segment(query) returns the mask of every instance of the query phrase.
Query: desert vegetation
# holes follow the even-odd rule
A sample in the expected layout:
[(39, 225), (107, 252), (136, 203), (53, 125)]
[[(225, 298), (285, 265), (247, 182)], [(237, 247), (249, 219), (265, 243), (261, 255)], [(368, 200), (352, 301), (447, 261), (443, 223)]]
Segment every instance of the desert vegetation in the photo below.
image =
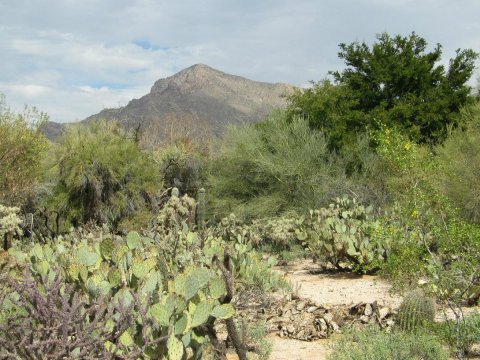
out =
[[(325, 314), (326, 310), (297, 301), (294, 308), (322, 314), (321, 329), (324, 338), (335, 332), (343, 333), (333, 346), (330, 359), (463, 359), (471, 355), (473, 345), (480, 342), (479, 315), (464, 310), (478, 305), (480, 290), (480, 101), (468, 84), (478, 56), (471, 50), (458, 50), (448, 67), (441, 65), (441, 45), (429, 51), (425, 39), (414, 33), (404, 37), (379, 34), (372, 46), (365, 43), (340, 44), (339, 57), (345, 61), (345, 69), (288, 96), (288, 108), (274, 112), (258, 124), (232, 128), (220, 139), (208, 137), (209, 128), (195, 138), (190, 127), (182, 127), (172, 120), (165, 141), (126, 130), (113, 121), (94, 121), (69, 127), (56, 144), (47, 140), (38, 129), (46, 117), (33, 108), (19, 114), (9, 110), (3, 97), (0, 104), (0, 228), (3, 250), (0, 254), (0, 359), (224, 359), (228, 352), (235, 352), (239, 359), (267, 359), (270, 351), (261, 320), (249, 318), (245, 299), (264, 299), (281, 294), (295, 300), (294, 289), (273, 267), (300, 258), (312, 259), (326, 271), (377, 275), (387, 279), (397, 293), (407, 295), (396, 313), (382, 314), (375, 304), (362, 307), (363, 320), (340, 326)], [(449, 321), (435, 321), (435, 311), (444, 309), (452, 315)]]

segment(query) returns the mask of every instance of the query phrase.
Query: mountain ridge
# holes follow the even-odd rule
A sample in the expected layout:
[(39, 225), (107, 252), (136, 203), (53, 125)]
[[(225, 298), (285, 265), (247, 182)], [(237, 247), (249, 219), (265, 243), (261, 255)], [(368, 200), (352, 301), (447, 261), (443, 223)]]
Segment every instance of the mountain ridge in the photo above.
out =
[[(137, 99), (133, 99), (125, 106), (113, 109), (105, 109), (81, 121), (85, 123), (101, 119), (109, 120), (115, 120), (124, 128), (128, 130), (139, 130), (150, 137), (151, 142), (161, 142), (176, 132), (178, 137), (185, 136), (195, 139), (222, 135), (227, 126), (245, 123), (255, 123), (264, 119), (272, 110), (286, 107), (286, 95), (293, 93), (295, 86), (283, 83), (271, 83), (254, 81), (237, 75), (232, 75), (210, 67), (204, 64), (195, 64), (178, 72), (171, 76), (155, 81), (149, 93)], [(57, 126), (50, 124), (46, 128), (57, 136), (60, 132)]]

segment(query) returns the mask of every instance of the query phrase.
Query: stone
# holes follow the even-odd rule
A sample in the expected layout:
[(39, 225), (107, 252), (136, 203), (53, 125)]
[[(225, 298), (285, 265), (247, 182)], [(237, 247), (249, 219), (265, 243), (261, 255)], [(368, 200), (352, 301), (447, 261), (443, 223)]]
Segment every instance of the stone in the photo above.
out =
[(302, 302), (297, 303), (296, 308), (298, 311), (302, 311), (305, 307), (306, 306), (305, 302), (301, 301)]
[(390, 313), (390, 308), (388, 307), (384, 307), (379, 310), (379, 319), (382, 320), (387, 317)]
[(373, 313), (373, 309), (371, 304), (366, 304), (365, 308), (364, 313), (365, 316), (369, 316), (370, 317)]
[(361, 315), (359, 319), (361, 322), (366, 324), (370, 322), (370, 318), (368, 316), (364, 315)]
[(333, 321), (333, 315), (330, 313), (326, 313), (323, 315), (323, 319), (328, 323), (332, 321)]

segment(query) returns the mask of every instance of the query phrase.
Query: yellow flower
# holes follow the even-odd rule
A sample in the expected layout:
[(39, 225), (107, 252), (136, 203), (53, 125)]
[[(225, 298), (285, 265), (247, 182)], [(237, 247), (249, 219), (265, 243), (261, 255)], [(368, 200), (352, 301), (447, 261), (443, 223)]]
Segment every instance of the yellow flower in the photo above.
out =
[(411, 148), (411, 144), (409, 143), (407, 143), (404, 145), (404, 149), (407, 151), (409, 151)]
[(418, 218), (418, 214), (417, 210), (413, 210), (411, 214), (411, 217), (415, 219)]

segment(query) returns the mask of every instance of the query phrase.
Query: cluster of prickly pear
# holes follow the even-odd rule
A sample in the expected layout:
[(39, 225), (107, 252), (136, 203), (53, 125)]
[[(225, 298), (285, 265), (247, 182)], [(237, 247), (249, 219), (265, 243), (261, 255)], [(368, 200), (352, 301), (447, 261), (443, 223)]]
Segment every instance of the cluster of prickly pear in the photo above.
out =
[(273, 242), (274, 244), (282, 246), (287, 247), (297, 241), (298, 235), (298, 230), (304, 220), (302, 218), (298, 219), (291, 217), (283, 217), (281, 218), (273, 219), (269, 219), (265, 221), (262, 227), (263, 235), (265, 239)]
[(70, 234), (43, 245), (36, 244), (27, 252), (15, 247), (10, 249), (9, 270), (18, 273), (22, 267), (27, 266), (40, 278), (53, 278), (56, 271), (62, 270), (62, 278), (84, 293), (86, 302), (93, 303), (106, 298), (110, 299), (109, 307), (113, 307), (115, 311), (120, 311), (121, 306), (129, 306), (135, 303), (134, 299), (139, 299), (142, 310), (136, 304), (132, 309), (136, 324), (119, 337), (119, 344), (108, 344), (113, 350), (121, 348), (125, 351), (132, 351), (139, 346), (156, 343), (157, 339), (169, 337), (167, 343), (155, 349), (171, 359), (181, 359), (186, 347), (192, 347), (197, 351), (206, 340), (204, 331), (199, 330), (210, 318), (223, 319), (231, 317), (235, 310), (231, 304), (224, 304), (220, 301), (226, 292), (226, 286), (219, 270), (210, 264), (208, 268), (200, 262), (191, 262), (184, 268), (176, 267), (173, 259), (166, 258), (154, 239), (143, 236), (136, 232), (131, 232), (125, 237), (101, 232), (70, 240)]
[(358, 204), (355, 199), (349, 199), (345, 197), (336, 199), (328, 208), (322, 208), (310, 212), (310, 218), (305, 221), (303, 228), (303, 238), (312, 253), (339, 267), (343, 264), (352, 265), (358, 270), (366, 270), (373, 263), (384, 259), (386, 251), (380, 243), (376, 242), (372, 235), (380, 224), (372, 217), (372, 208)]
[(414, 291), (405, 297), (398, 311), (398, 325), (402, 330), (411, 332), (416, 331), (425, 326), (433, 322), (435, 314), (435, 305), (433, 300), (420, 291)]

